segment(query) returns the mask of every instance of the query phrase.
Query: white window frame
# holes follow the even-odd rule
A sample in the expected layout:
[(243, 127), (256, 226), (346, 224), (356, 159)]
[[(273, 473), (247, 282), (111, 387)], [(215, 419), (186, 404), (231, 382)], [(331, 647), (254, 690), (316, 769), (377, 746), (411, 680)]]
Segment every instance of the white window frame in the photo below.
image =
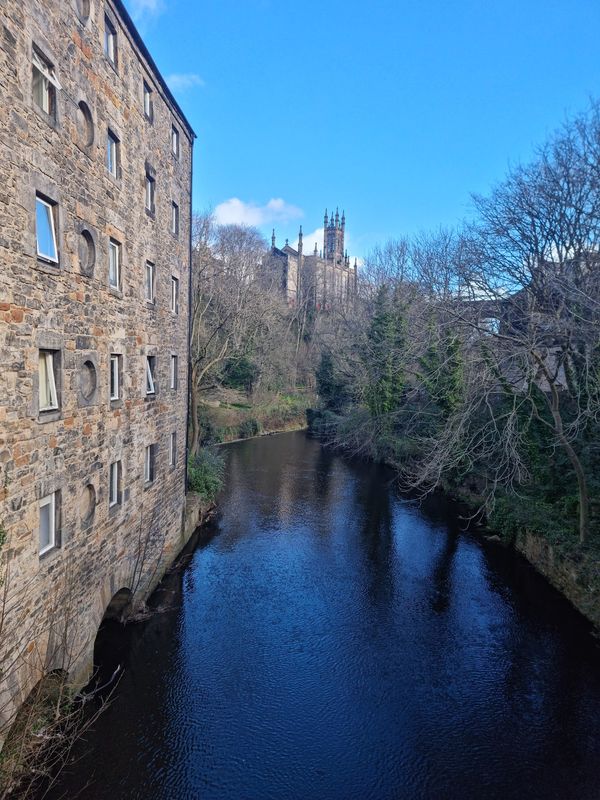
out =
[(145, 185), (145, 209), (151, 213), (155, 213), (155, 179), (150, 173), (146, 172)]
[(179, 234), (180, 217), (179, 210), (179, 206), (176, 202), (172, 201), (171, 231), (173, 235), (178, 236)]
[(112, 129), (108, 128), (107, 131), (107, 167), (109, 174), (116, 178), (119, 178), (120, 154), (120, 141)]
[(149, 121), (153, 121), (153, 101), (152, 97), (153, 91), (149, 84), (144, 79), (143, 84), (143, 101), (144, 115)]
[(144, 469), (144, 482), (147, 484), (153, 483), (155, 479), (155, 458), (154, 443), (146, 446), (145, 450)]
[[(54, 411), (59, 409), (58, 394), (57, 390), (55, 356), (57, 351), (47, 350), (40, 350), (38, 368), (39, 385), (38, 389), (39, 407), (39, 412)], [(42, 405), (41, 391), (42, 383), (42, 363), (44, 364), (48, 382), (48, 386), (50, 401), (50, 405)]]
[[(43, 98), (42, 105), (38, 106), (46, 113), (51, 116), (55, 116), (56, 110), (57, 97), (56, 93), (62, 89), (61, 85), (56, 76), (54, 66), (34, 48), (32, 51), (32, 68), (40, 74), (43, 80)], [(55, 91), (54, 98), (52, 95), (50, 87), (51, 85)]]
[(113, 508), (119, 504), (119, 499), (120, 495), (119, 490), (119, 476), (121, 461), (115, 461), (110, 464), (109, 471), (109, 508)]
[(176, 391), (178, 382), (177, 380), (178, 376), (178, 356), (172, 353), (170, 361), (170, 388)]
[(56, 492), (54, 492), (44, 497), (39, 501), (40, 523), (39, 533), (41, 533), (41, 509), (47, 506), (50, 506), (49, 522), (50, 522), (49, 536), (49, 543), (42, 548), (41, 546), (41, 542), (38, 541), (38, 551), (40, 556), (43, 555), (56, 547)]
[[(59, 259), (57, 239), (55, 209), (56, 205), (44, 199), (40, 194), (36, 193), (36, 249), (38, 258), (57, 264), (59, 263)], [(40, 245), (37, 228), (37, 213), (38, 203), (42, 205), (46, 208), (51, 230), (54, 249), (54, 255), (47, 254), (40, 251)]]
[(178, 160), (180, 156), (180, 134), (178, 128), (174, 125), (172, 125), (171, 142), (172, 153)]
[(104, 25), (105, 29), (104, 52), (109, 61), (116, 67), (117, 62), (117, 54), (118, 50), (117, 45), (117, 32), (116, 27), (110, 18), (105, 13)]
[(172, 432), (170, 435), (169, 444), (169, 466), (174, 467), (176, 464), (177, 447), (176, 446), (176, 432)]
[[(121, 247), (120, 243), (110, 237), (109, 242), (109, 286), (116, 290), (121, 290)], [(111, 253), (115, 253), (116, 277), (116, 283), (113, 283), (111, 276)]]
[[(155, 264), (150, 261), (145, 261), (145, 280), (144, 289), (145, 299), (148, 303), (155, 304)], [(149, 272), (151, 276), (150, 285), (148, 283), (148, 278)], [(150, 296), (148, 291), (150, 288)]]
[[(156, 357), (150, 356), (146, 356), (146, 395), (156, 395), (156, 390), (155, 377), (153, 373), (152, 367), (152, 363), (154, 363), (154, 368), (156, 368)], [(154, 362), (150, 361), (154, 357)]]
[(120, 354), (110, 354), (110, 367), (109, 390), (110, 401), (115, 401), (119, 400), (121, 395), (120, 376), (120, 361), (121, 357)]
[(176, 276), (172, 276), (171, 281), (171, 312), (175, 314), (179, 314), (179, 280)]

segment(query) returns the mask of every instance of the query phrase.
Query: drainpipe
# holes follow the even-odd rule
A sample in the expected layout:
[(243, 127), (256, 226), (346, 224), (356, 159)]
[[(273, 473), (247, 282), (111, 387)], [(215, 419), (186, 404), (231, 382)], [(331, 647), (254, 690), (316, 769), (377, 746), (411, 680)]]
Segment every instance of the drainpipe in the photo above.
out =
[(192, 316), (192, 271), (193, 267), (192, 260), (192, 232), (193, 210), (193, 162), (195, 134), (192, 133), (190, 156), (190, 189), (189, 212), (189, 247), (188, 292), (188, 336), (187, 369), (188, 373), (187, 390), (186, 431), (185, 457), (184, 474), (184, 496), (187, 495), (188, 472), (190, 417), (191, 395), (191, 381), (192, 377), (191, 360)]

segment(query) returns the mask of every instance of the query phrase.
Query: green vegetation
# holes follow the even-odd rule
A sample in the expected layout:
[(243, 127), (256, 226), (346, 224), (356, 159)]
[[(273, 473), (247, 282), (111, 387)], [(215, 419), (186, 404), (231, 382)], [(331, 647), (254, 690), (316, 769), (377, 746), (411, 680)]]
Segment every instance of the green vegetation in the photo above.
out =
[(224, 459), (222, 455), (213, 449), (204, 447), (194, 456), (190, 456), (188, 463), (188, 487), (190, 491), (199, 495), (204, 502), (213, 503), (223, 484), (224, 468)]
[(233, 392), (220, 390), (211, 403), (199, 405), (199, 439), (203, 447), (241, 439), (251, 438), (265, 433), (298, 429), (306, 426), (306, 409), (314, 400), (312, 395), (304, 393), (264, 393), (258, 396), (254, 395), (251, 402), (240, 402), (240, 396)]

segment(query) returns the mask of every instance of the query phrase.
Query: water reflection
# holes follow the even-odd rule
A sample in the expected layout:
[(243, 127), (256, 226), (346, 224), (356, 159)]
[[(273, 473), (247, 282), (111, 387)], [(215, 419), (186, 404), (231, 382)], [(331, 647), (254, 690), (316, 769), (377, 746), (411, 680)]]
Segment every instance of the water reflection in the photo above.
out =
[(507, 552), (485, 548), (461, 526), (452, 506), (436, 497), (423, 510), (395, 493), (390, 472), (376, 465), (344, 461), (298, 433), (235, 444), (229, 448), (228, 484), (219, 516), (184, 570), (169, 575), (153, 602), (162, 610), (144, 624), (109, 634), (108, 646), (126, 634), (126, 671), (117, 698), (53, 796), (72, 796), (85, 785), (84, 798), (202, 798), (206, 800), (309, 800), (429, 798), (598, 798), (600, 674), (597, 650), (582, 619), (526, 565)]

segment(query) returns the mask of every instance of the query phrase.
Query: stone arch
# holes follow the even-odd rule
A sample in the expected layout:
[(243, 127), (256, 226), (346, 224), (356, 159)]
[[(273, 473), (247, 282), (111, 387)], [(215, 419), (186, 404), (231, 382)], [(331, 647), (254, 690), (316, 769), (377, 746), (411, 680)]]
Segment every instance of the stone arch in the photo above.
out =
[(125, 621), (128, 611), (130, 610), (133, 597), (131, 590), (127, 587), (123, 587), (116, 592), (111, 599), (106, 609), (100, 624), (107, 620), (115, 620), (121, 622)]
[(128, 587), (123, 587), (114, 593), (106, 608), (94, 639), (92, 656), (93, 668), (91, 684), (95, 690), (100, 692), (100, 697), (113, 688), (115, 681), (124, 668), (128, 659), (129, 649), (130, 627), (123, 625), (132, 607), (133, 593)]

